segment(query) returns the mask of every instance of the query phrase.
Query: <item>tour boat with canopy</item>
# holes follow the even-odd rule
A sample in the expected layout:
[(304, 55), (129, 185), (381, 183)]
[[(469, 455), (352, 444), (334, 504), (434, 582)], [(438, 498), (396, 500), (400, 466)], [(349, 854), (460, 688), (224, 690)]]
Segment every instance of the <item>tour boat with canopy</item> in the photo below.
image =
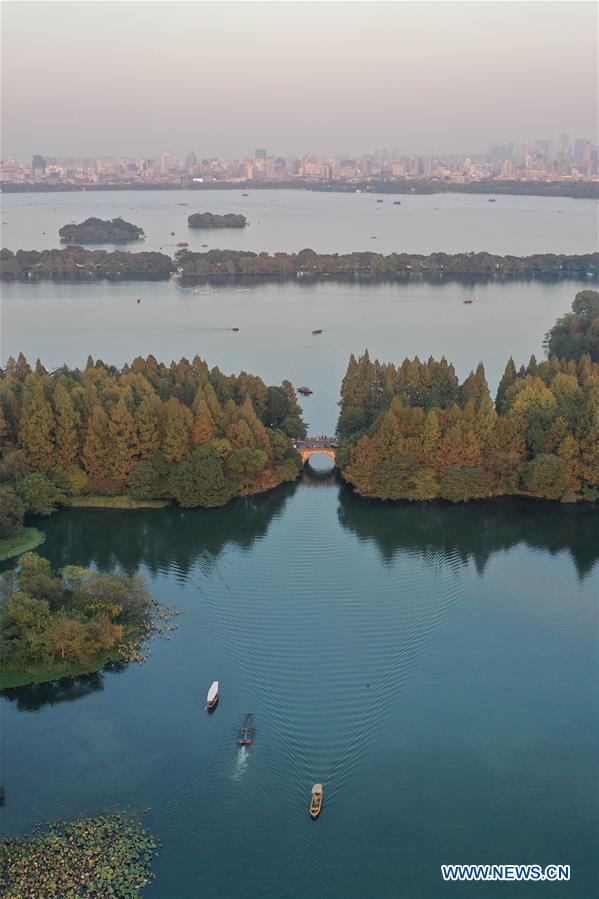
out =
[(324, 789), (322, 784), (315, 784), (312, 788), (311, 794), (310, 815), (315, 820), (320, 814), (322, 808), (324, 797)]
[(207, 696), (207, 706), (208, 710), (213, 710), (216, 706), (219, 700), (219, 681), (214, 681), (209, 689)]

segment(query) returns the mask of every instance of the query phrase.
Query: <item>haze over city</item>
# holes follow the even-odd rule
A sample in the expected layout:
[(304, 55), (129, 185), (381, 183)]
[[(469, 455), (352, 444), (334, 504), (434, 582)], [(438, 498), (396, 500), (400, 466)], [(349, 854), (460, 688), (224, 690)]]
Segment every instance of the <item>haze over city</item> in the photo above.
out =
[(11, 0), (2, 4), (2, 155), (26, 159), (39, 152), (57, 156), (158, 155), (168, 147), (181, 157), (192, 149), (203, 157), (241, 158), (255, 147), (269, 146), (282, 156), (300, 153), (361, 154), (370, 146), (397, 146), (405, 153), (478, 153), (493, 143), (550, 139), (560, 130), (596, 142), (597, 7), (592, 3), (223, 3), (147, 2), (99, 3), (18, 3)]

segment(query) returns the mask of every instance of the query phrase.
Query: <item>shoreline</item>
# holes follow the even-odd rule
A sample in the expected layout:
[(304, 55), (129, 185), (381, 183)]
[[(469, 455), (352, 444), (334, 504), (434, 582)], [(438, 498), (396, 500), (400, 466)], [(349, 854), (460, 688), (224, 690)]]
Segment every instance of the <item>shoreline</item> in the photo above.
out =
[(37, 193), (139, 191), (192, 191), (221, 190), (225, 191), (270, 190), (289, 190), (322, 193), (353, 193), (403, 195), (432, 195), (448, 193), (482, 196), (512, 196), (563, 197), (575, 199), (599, 199), (599, 181), (475, 181), (467, 183), (457, 183), (432, 180), (398, 181), (391, 180), (343, 182), (331, 181), (313, 181), (297, 179), (282, 181), (221, 181), (202, 183), (184, 180), (179, 184), (167, 182), (142, 183), (136, 182), (120, 182), (101, 184), (90, 182), (78, 184), (47, 184), (32, 182), (0, 182), (0, 193)]

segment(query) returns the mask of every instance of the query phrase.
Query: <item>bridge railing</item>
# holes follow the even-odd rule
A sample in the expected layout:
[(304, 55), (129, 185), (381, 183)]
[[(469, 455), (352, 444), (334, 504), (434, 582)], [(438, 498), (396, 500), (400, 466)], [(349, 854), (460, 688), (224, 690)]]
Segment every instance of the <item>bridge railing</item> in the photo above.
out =
[(333, 449), (337, 449), (339, 446), (339, 441), (333, 437), (324, 437), (312, 438), (311, 437), (294, 440), (293, 444), (295, 448), (300, 449), (322, 448)]

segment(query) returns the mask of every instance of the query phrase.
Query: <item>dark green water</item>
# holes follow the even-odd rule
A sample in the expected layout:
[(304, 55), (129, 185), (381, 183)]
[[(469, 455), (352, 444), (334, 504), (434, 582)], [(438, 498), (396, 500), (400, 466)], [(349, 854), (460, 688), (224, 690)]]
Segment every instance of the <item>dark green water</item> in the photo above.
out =
[[(150, 809), (146, 821), (163, 843), (148, 898), (313, 897), (419, 899), (423, 897), (546, 897), (588, 899), (597, 895), (597, 617), (598, 567), (597, 514), (588, 509), (510, 501), (460, 507), (383, 505), (360, 500), (329, 477), (304, 481), (219, 511), (63, 512), (43, 524), (48, 536), (43, 552), (57, 565), (72, 562), (144, 572), (159, 599), (184, 611), (170, 640), (155, 640), (149, 663), (82, 679), (12, 691), (2, 698), (2, 776), (7, 802), (0, 814), (5, 831), (27, 829), (33, 821), (115, 808)], [(574, 879), (564, 884), (442, 884), (441, 863), (570, 863)], [(249, 752), (236, 747), (236, 733), (247, 711), (256, 715), (257, 740)], [(325, 784), (325, 810), (317, 823), (307, 817), (309, 790), (316, 780)], [(213, 716), (203, 711), (206, 690), (215, 677), (221, 682), (222, 701)]]

